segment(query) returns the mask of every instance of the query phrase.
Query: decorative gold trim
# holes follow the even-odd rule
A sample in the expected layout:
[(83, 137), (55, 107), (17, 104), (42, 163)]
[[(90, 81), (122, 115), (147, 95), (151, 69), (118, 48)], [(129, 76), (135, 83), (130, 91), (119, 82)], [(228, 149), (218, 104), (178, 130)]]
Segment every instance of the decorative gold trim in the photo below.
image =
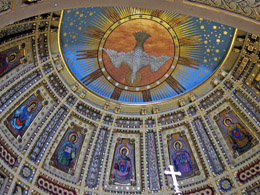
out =
[(229, 15), (233, 17), (242, 18), (240, 19), (245, 20), (251, 23), (256, 23), (254, 24), (259, 25), (259, 21), (257, 21), (257, 20), (241, 14), (230, 10), (224, 9), (219, 8), (221, 7), (216, 7), (205, 4), (200, 4), (197, 2), (192, 2), (184, 0), (183, 2), (184, 6), (185, 4), (190, 5), (204, 9), (212, 10), (212, 11), (224, 14), (225, 15)]

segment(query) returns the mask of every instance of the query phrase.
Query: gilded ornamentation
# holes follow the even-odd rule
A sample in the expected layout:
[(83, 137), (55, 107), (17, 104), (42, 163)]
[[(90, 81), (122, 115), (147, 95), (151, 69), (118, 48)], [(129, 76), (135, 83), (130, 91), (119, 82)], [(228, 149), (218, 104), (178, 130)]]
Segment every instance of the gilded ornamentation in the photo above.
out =
[(214, 172), (219, 173), (223, 171), (223, 168), (220, 162), (216, 152), (214, 149), (214, 148), (200, 120), (195, 120), (193, 124), (194, 124), (195, 131), (197, 132), (199, 137), (200, 137), (202, 146), (205, 147), (206, 150), (204, 151), (207, 153), (207, 157), (209, 158), (208, 162), (210, 163), (212, 167)]
[(148, 159), (147, 157), (148, 162), (149, 176), (150, 185), (150, 189), (154, 191), (160, 189), (159, 179), (158, 170), (156, 154), (155, 143), (154, 137), (153, 133), (148, 133), (147, 136), (147, 145)]
[(188, 0), (190, 1), (204, 4), (215, 7), (223, 9), (244, 15), (245, 16), (258, 20), (260, 20), (260, 1), (258, 0)]
[(0, 0), (0, 13), (8, 10), (9, 8), (10, 10), (11, 4), (11, 0)]
[[(259, 106), (260, 98), (259, 93), (260, 37), (246, 32), (200, 18), (192, 20), (199, 24), (198, 31), (205, 47), (200, 49), (199, 45), (191, 45), (194, 41), (192, 23), (189, 16), (175, 15), (160, 10), (128, 8), (100, 8), (94, 7), (51, 12), (14, 22), (0, 30), (0, 187), (0, 194), (62, 194), (67, 195), (86, 194), (173, 194), (175, 186), (171, 184), (173, 179), (164, 175), (169, 165), (182, 174), (176, 177), (181, 193), (187, 195), (241, 194), (250, 195), (259, 193), (259, 141), (260, 113)], [(152, 36), (143, 43), (143, 51), (156, 56), (172, 56), (173, 61), (178, 56), (187, 55), (177, 60), (183, 64), (166, 68), (158, 78), (149, 77), (153, 80), (165, 81), (167, 85), (181, 93), (184, 89), (175, 81), (179, 78), (190, 78), (194, 83), (197, 78), (194, 72), (199, 71), (199, 77), (208, 76), (211, 64), (217, 61), (221, 64), (211, 77), (199, 86), (176, 98), (159, 102), (160, 96), (168, 97), (166, 91), (162, 90), (152, 94), (152, 86), (149, 90), (146, 85), (135, 86), (131, 81), (131, 70), (121, 71), (126, 75), (116, 74), (114, 78), (120, 76), (125, 86), (107, 94), (111, 101), (104, 96), (96, 96), (75, 81), (62, 60), (61, 45), (68, 54), (86, 49), (86, 53), (82, 52), (89, 59), (82, 61), (69, 57), (63, 58), (72, 64), (71, 68), (82, 67), (81, 73), (90, 71), (91, 76), (85, 79), (93, 90), (98, 89), (103, 93), (106, 86), (98, 82), (105, 79), (111, 84), (112, 76), (104, 78), (104, 72), (110, 72), (96, 65), (106, 58), (111, 60), (103, 48), (112, 49), (116, 51), (132, 52), (137, 41), (132, 35), (136, 32), (146, 32)], [(170, 53), (161, 53), (162, 35), (174, 35), (173, 30), (184, 35), (173, 38), (172, 42), (179, 44)], [(149, 103), (143, 102), (137, 105), (130, 103), (118, 103), (117, 96), (128, 93), (143, 95)], [(80, 48), (66, 43), (59, 45), (59, 35), (71, 41), (83, 43), (79, 34), (92, 33), (88, 38), (90, 48)], [(194, 51), (204, 54), (205, 58), (194, 57), (201, 62), (200, 70), (188, 66), (193, 58)], [(64, 32), (57, 32), (62, 25), (61, 14), (66, 13), (71, 17)], [(146, 24), (153, 24), (168, 32), (155, 36), (156, 30)], [(179, 66), (179, 73), (174, 80), (170, 74), (166, 75), (168, 71), (174, 71)], [(146, 25), (145, 29), (133, 26), (139, 21)], [(107, 24), (108, 29), (102, 30), (102, 21), (110, 20)], [(119, 29), (125, 25), (133, 27), (130, 32), (129, 28), (124, 31)], [(10, 10), (3, 12), (2, 19), (14, 14), (4, 14)], [(187, 79), (182, 79), (181, 83), (193, 84)], [(84, 63), (92, 64), (93, 70), (86, 67)], [(134, 82), (138, 81), (140, 70), (136, 74)], [(221, 58), (220, 52), (227, 53), (225, 58)], [(78, 29), (79, 35), (68, 29)], [(24, 1), (16, 1), (16, 8)], [(24, 3), (21, 8), (24, 12), (27, 8)], [(146, 78), (147, 74), (141, 74), (141, 79)], [(105, 63), (106, 67), (118, 69)], [(134, 86), (134, 91), (130, 91), (130, 85)], [(117, 37), (123, 31), (123, 38)], [(86, 26), (89, 21), (93, 28)], [(128, 43), (124, 38), (133, 39)], [(158, 87), (166, 85), (158, 82)], [(165, 21), (172, 22), (168, 27)], [(157, 42), (151, 40), (158, 36)], [(28, 7), (37, 7), (37, 3)], [(226, 43), (229, 47), (221, 48)], [(157, 44), (149, 46), (149, 42)], [(242, 4), (243, 1), (233, 1)], [(100, 40), (104, 46), (99, 46)], [(42, 5), (49, 1), (42, 1)], [(150, 97), (157, 97), (151, 101)], [(151, 52), (157, 49), (157, 53)], [(173, 1), (177, 3), (184, 1)]]
[(96, 187), (98, 183), (98, 174), (101, 168), (102, 162), (103, 153), (106, 147), (105, 139), (106, 141), (108, 136), (106, 131), (105, 130), (101, 130), (96, 143), (95, 151), (93, 154), (90, 166), (89, 165), (88, 175), (86, 181), (86, 185), (91, 188)]
[(41, 153), (44, 153), (44, 148), (45, 148), (49, 145), (46, 142), (48, 138), (53, 136), (65, 117), (67, 113), (64, 108), (60, 108), (57, 113), (53, 118), (46, 128), (39, 139), (39, 140), (35, 145), (31, 152), (30, 157), (30, 158), (32, 161), (36, 161), (37, 159), (39, 162), (42, 156)]

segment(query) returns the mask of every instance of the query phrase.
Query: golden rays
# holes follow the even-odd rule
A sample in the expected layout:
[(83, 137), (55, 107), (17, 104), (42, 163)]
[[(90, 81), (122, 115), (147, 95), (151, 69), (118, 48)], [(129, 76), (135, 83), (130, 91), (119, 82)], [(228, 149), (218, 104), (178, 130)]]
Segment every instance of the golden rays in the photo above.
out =
[[(197, 47), (190, 47), (192, 46), (201, 44), (201, 35), (198, 34), (197, 29), (193, 25), (191, 21), (193, 17), (187, 16), (182, 15), (170, 12), (159, 10), (140, 8), (116, 7), (110, 7), (108, 8), (103, 8), (102, 12), (98, 13), (96, 17), (92, 20), (94, 21), (91, 25), (87, 25), (83, 34), (86, 35), (83, 39), (83, 41), (86, 45), (86, 48), (93, 48), (93, 44), (98, 50), (98, 44), (104, 36), (107, 30), (115, 23), (120, 22), (123, 18), (130, 17), (134, 15), (149, 15), (152, 17), (156, 17), (167, 23), (175, 32), (179, 40), (180, 52), (180, 56), (182, 56), (182, 50), (185, 54), (186, 51), (186, 55), (184, 54), (184, 58), (180, 58), (181, 62), (179, 65), (187, 66), (195, 69), (198, 65), (198, 61), (194, 60), (194, 58), (199, 59), (200, 52), (197, 52), (199, 48)], [(90, 52), (82, 50), (77, 52), (81, 53), (77, 56), (80, 56), (79, 60), (90, 58), (96, 55), (89, 55)], [(191, 53), (192, 57), (188, 57)], [(187, 54), (187, 49), (189, 51)]]
[(179, 42), (180, 46), (183, 46), (194, 45), (203, 43), (200, 41), (202, 40), (200, 35), (195, 35), (197, 36), (184, 37), (179, 39)]
[[(193, 17), (170, 12), (166, 11), (141, 8), (117, 7), (110, 7), (106, 8), (103, 8), (102, 11), (93, 16), (91, 24), (86, 25), (81, 39), (86, 49), (77, 50), (77, 60), (87, 60), (95, 58), (100, 58), (99, 53), (102, 46), (101, 41), (104, 42), (108, 37), (109, 31), (113, 31), (119, 25), (127, 21), (138, 18), (145, 18), (149, 20), (156, 18), (157, 23), (168, 24), (164, 26), (171, 35), (175, 45), (175, 55), (177, 60), (176, 67), (166, 80), (166, 83), (162, 83), (152, 90), (145, 90), (141, 93), (144, 101), (152, 101), (152, 93), (156, 96), (161, 96), (163, 93), (159, 90), (166, 91), (172, 88), (178, 95), (186, 90), (181, 84), (183, 78), (191, 77), (193, 72), (192, 69), (197, 69), (200, 64), (201, 54), (202, 39), (197, 26), (193, 24)], [(123, 93), (127, 91), (114, 87), (111, 97), (113, 99), (118, 100)], [(97, 70), (97, 71), (83, 79), (83, 83), (88, 83), (99, 76), (102, 76), (101, 72)], [(96, 59), (96, 66), (98, 68), (100, 59)], [(104, 74), (104, 78), (110, 76)]]
[(80, 57), (76, 59), (78, 60), (85, 59), (93, 58), (97, 58), (98, 54), (98, 50), (80, 50), (76, 52), (80, 53), (76, 55), (76, 56)]

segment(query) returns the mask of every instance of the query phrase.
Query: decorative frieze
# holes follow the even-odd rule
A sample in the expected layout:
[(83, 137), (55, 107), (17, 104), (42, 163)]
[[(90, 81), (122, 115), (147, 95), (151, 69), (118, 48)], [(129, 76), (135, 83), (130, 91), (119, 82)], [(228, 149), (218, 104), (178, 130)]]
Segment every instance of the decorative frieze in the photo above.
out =
[(260, 160), (257, 160), (257, 161), (248, 167), (242, 170), (237, 173), (237, 177), (240, 182), (245, 183), (249, 181), (260, 174)]
[(2, 112), (14, 101), (22, 94), (26, 91), (33, 85), (38, 81), (40, 80), (40, 74), (36, 71), (26, 77), (21, 80), (20, 82), (15, 85), (9, 90), (0, 97), (0, 113)]
[(39, 138), (39, 139), (33, 148), (30, 154), (30, 159), (35, 162), (35, 161), (39, 162), (41, 159), (48, 145), (58, 129), (63, 121), (67, 114), (67, 110), (66, 112), (65, 108), (61, 107), (58, 111), (57, 113), (49, 123)]
[(260, 125), (260, 111), (258, 107), (256, 106), (258, 105), (253, 105), (252, 101), (242, 93), (240, 92), (242, 91), (238, 91), (234, 93), (236, 94), (234, 95), (238, 98), (238, 102), (242, 104), (241, 105), (245, 106), (248, 109), (247, 112), (252, 115), (252, 119), (256, 119), (259, 125)]
[(39, 176), (37, 179), (37, 186), (42, 189), (46, 192), (51, 194), (68, 195), (76, 195), (76, 191), (62, 186), (63, 185), (58, 184), (53, 181), (42, 176)]
[(196, 2), (202, 4), (206, 4), (206, 5), (219, 8), (225, 10), (229, 12), (232, 12), (240, 14), (256, 20), (260, 20), (260, 10), (259, 1), (257, 0), (249, 1), (251, 0), (189, 0), (187, 1)]
[(95, 145), (96, 146), (93, 153), (88, 171), (86, 182), (86, 184), (89, 188), (93, 188), (96, 187), (99, 181), (100, 177), (100, 173), (103, 162), (104, 155), (104, 151), (106, 150), (107, 141), (109, 134), (109, 132), (103, 129), (101, 129), (96, 142)]
[(211, 168), (213, 172), (217, 173), (221, 173), (224, 170), (222, 165), (219, 160), (218, 156), (203, 126), (200, 120), (198, 119), (193, 122), (192, 123), (198, 136), (202, 146), (205, 150), (205, 155)]
[(10, 9), (11, 7), (11, 0), (0, 0), (0, 15), (2, 11), (3, 12), (4, 12)]
[(158, 171), (157, 158), (155, 146), (154, 133), (148, 133), (146, 134), (147, 144), (146, 142), (147, 150), (147, 159), (148, 173), (149, 185), (149, 189), (152, 191), (158, 191), (160, 188), (160, 181)]
[(188, 195), (206, 195), (204, 194), (209, 195), (214, 195), (215, 194), (213, 188), (208, 186), (205, 188), (200, 189), (190, 192), (191, 193), (186, 193), (186, 192), (183, 194)]
[(6, 163), (7, 164), (12, 168), (15, 166), (17, 159), (13, 153), (12, 154), (8, 148), (7, 150), (7, 148), (4, 144), (3, 145), (1, 141), (0, 144), (0, 155), (1, 159), (3, 159)]

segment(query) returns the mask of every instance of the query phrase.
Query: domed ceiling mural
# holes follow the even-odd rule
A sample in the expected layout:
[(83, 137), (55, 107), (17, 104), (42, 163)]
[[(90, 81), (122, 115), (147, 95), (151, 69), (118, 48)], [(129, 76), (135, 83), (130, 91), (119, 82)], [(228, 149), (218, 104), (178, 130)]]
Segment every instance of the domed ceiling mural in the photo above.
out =
[(68, 68), (76, 79), (85, 87), (96, 94), (106, 98), (126, 103), (138, 103), (159, 101), (172, 98), (193, 88), (201, 83), (205, 80), (220, 66), (229, 50), (235, 30), (233, 28), (200, 18), (195, 18), (165, 11), (146, 9), (116, 7), (114, 8), (90, 8), (64, 11), (60, 32), (60, 42), (63, 56)]
[[(163, 195), (179, 193), (185, 195), (213, 195), (217, 194), (238, 195), (247, 195), (258, 194), (260, 190), (259, 178), (260, 166), (259, 146), (260, 124), (260, 51), (260, 37), (254, 34), (203, 19), (166, 11), (123, 7), (90, 7), (46, 13), (18, 21), (0, 29), (0, 194), (54, 194), (71, 195), (82, 194), (87, 195), (102, 194), (158, 194)], [(175, 178), (166, 174), (171, 168), (178, 172)], [(179, 186), (174, 185), (175, 179)]]

